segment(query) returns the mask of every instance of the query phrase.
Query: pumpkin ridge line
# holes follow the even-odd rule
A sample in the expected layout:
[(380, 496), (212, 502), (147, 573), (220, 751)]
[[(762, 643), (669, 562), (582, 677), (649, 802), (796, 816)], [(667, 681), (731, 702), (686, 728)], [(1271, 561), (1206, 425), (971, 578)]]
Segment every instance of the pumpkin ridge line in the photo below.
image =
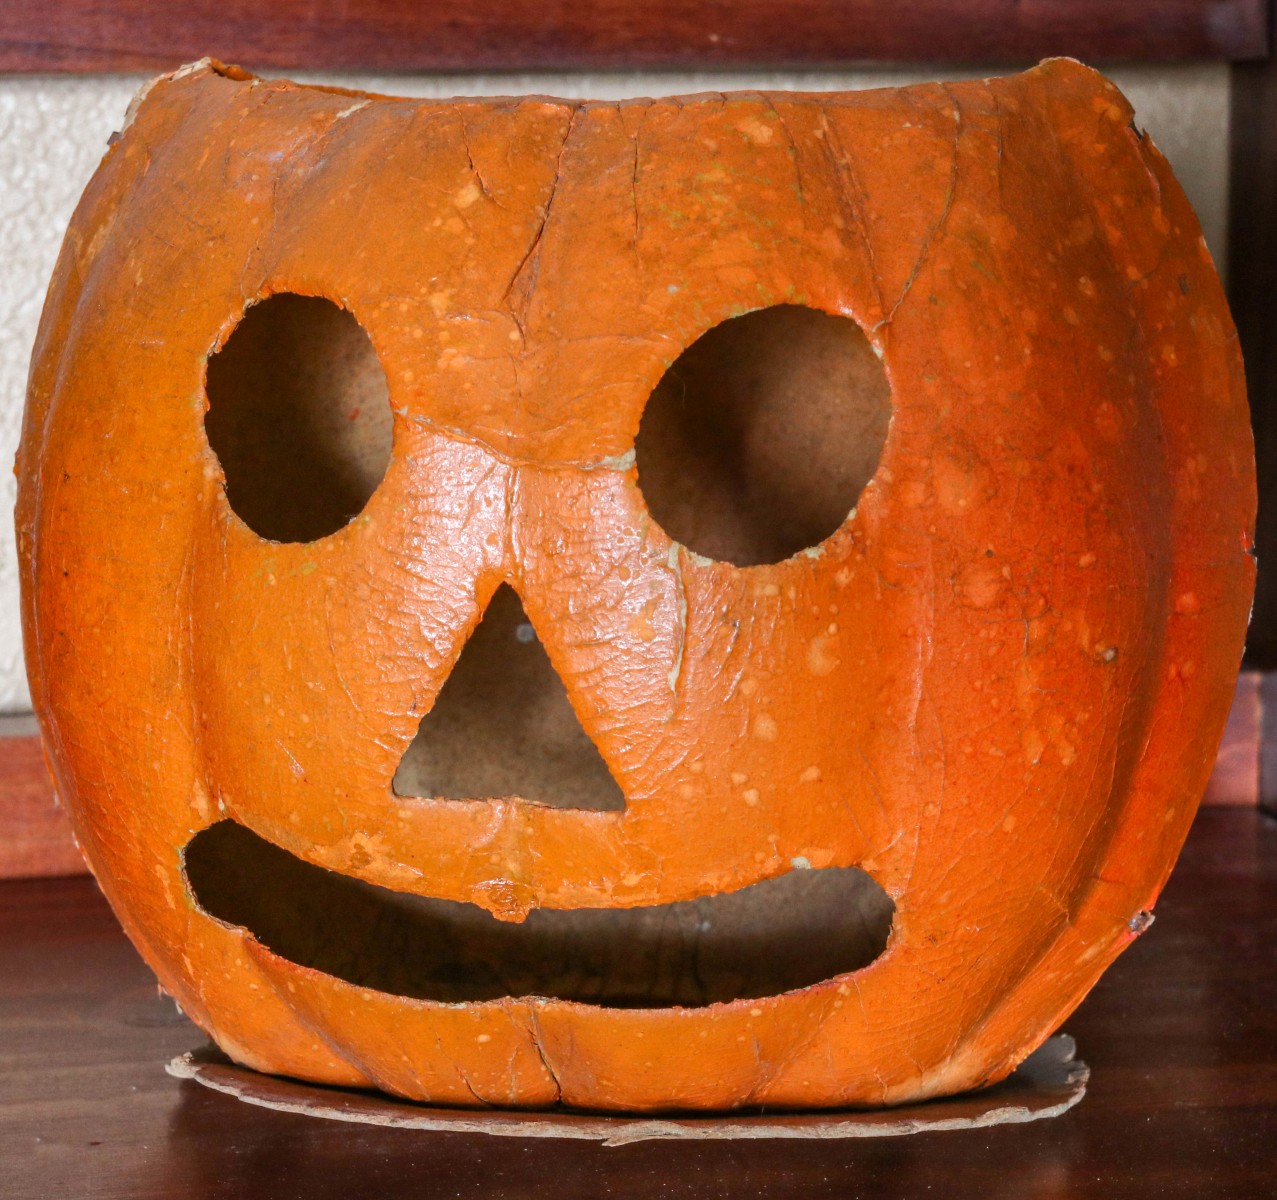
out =
[(532, 270), (532, 278), (519, 306), (519, 313), (511, 312), (521, 332), (534, 294), (539, 274), (540, 255), (544, 234), (549, 222), (562, 179), (563, 159), (582, 105), (577, 104), (572, 107), (566, 130), (556, 158), (553, 178), (549, 194), (541, 213), (541, 218), (528, 246), (502, 294), (502, 304), (506, 303), (526, 270)]
[(482, 437), (454, 426), (445, 425), (427, 416), (398, 409), (396, 415), (442, 436), (474, 446), (490, 454), (504, 464), (516, 468), (582, 471), (608, 470), (627, 471), (635, 465), (635, 451), (633, 445), (623, 452), (588, 461), (568, 459), (527, 458), (515, 456), (503, 451)]
[(955, 201), (959, 170), (960, 143), (964, 129), (961, 104), (948, 85), (940, 85), (953, 105), (954, 128), (950, 179), (941, 213), (924, 239), (915, 263), (898, 296), (888, 312), (869, 330), (874, 333), (890, 323), (911, 290), (913, 285), (930, 255), (936, 241), (946, 226)]
[[(845, 186), (834, 189), (840, 208), (849, 215), (868, 262), (869, 274), (872, 281), (879, 317), (884, 315), (881, 274), (877, 266), (875, 251), (864, 214), (866, 199), (863, 188), (842, 142), (836, 126), (829, 122), (826, 112), (822, 108), (820, 128), (826, 134), (821, 140), (825, 154), (837, 179)], [(882, 324), (881, 320), (873, 327), (874, 331)]]
[(551, 1062), (542, 1044), (542, 1033), (538, 1016), (530, 1005), (527, 1010), (529, 1039), (533, 1049), (551, 1080), (556, 1091), (554, 1103), (558, 1103), (562, 1101), (563, 1088), (559, 1073)]
[(469, 127), (466, 122), (463, 111), (458, 110), (456, 114), (457, 121), (461, 136), (461, 141), (470, 169), (474, 176), (482, 194), (493, 204), (504, 211), (511, 211), (498, 201), (486, 182), (475, 161), (470, 146), (470, 136)]

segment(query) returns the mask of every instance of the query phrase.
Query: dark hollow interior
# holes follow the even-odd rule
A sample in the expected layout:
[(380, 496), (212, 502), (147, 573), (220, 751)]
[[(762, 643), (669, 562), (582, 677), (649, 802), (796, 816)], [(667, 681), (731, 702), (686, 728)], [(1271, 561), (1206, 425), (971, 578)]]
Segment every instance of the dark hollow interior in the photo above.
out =
[(779, 561), (824, 540), (846, 520), (876, 468), (885, 442), (891, 409), (887, 376), (864, 333), (853, 320), (794, 305), (781, 305), (727, 320), (706, 332), (673, 363), (647, 402), (636, 443), (639, 484), (652, 516), (671, 537), (703, 556), (745, 566)]
[(338, 531), (363, 509), (388, 467), (392, 443), (392, 419), (386, 379), (370, 339), (352, 315), (327, 299), (280, 293), (249, 307), (221, 349), (208, 361), (206, 435), (224, 470), (228, 500), (233, 511), (260, 536), (279, 542), (306, 542)]
[(580, 724), (559, 678), (512, 588), (500, 586), (399, 765), (392, 784), (396, 795), (457, 799), (477, 799), (514, 796), (550, 806), (611, 810), (624, 808), (624, 797), (601, 755)]
[(403, 895), (307, 863), (227, 819), (197, 834), (185, 849), (185, 871), (191, 893), (206, 914), (246, 930), (279, 957), (355, 984), (395, 995), (446, 1002), (476, 1002), (511, 996), (542, 996), (612, 1007), (695, 1007), (738, 999), (754, 999), (802, 988), (866, 966), (884, 951), (895, 910), (890, 898), (866, 873), (854, 868), (799, 869), (734, 892), (657, 906), (625, 909), (534, 910), (523, 923), (501, 922), (473, 904)]

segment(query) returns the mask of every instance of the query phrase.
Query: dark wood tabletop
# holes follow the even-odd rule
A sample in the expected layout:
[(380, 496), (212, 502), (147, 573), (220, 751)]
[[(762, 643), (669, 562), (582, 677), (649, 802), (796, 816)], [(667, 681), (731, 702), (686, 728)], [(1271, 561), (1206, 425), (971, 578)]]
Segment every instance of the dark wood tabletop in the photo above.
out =
[(1277, 821), (1252, 810), (1204, 810), (1157, 911), (1156, 925), (1110, 970), (1066, 1026), (1092, 1070), (1089, 1092), (1072, 1112), (1034, 1124), (853, 1141), (646, 1142), (615, 1148), (568, 1140), (526, 1140), (349, 1125), (255, 1108), (164, 1073), (166, 1060), (203, 1042), (200, 1034), (158, 990), (89, 879), (19, 880), (0, 884), (0, 1193), (6, 1200), (179, 1197), (343, 1198), (447, 1197), (468, 1200), (548, 1196), (558, 1200), (794, 1197), (1052, 1200), (1059, 1198), (1225, 1197), (1229, 1200), (1277, 1197)]

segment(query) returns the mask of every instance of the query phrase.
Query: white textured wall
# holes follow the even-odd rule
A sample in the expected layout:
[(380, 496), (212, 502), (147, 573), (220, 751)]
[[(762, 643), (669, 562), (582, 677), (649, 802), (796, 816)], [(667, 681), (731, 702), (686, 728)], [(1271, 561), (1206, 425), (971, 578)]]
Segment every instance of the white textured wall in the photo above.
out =
[[(67, 219), (143, 77), (0, 78), (0, 712), (22, 711), (30, 705), (22, 666), (12, 512), (15, 485), (9, 468), (16, 450), (29, 356), (43, 298)], [(1227, 69), (1221, 66), (1127, 67), (1108, 72), (1135, 105), (1137, 119), (1169, 157), (1198, 212), (1217, 261), (1223, 262), (1227, 195)], [(742, 88), (838, 90), (998, 73), (989, 69), (943, 72), (872, 70), (820, 74), (439, 76), (433, 77), (325, 76), (314, 80), (394, 94), (433, 96), (537, 93), (610, 99)]]

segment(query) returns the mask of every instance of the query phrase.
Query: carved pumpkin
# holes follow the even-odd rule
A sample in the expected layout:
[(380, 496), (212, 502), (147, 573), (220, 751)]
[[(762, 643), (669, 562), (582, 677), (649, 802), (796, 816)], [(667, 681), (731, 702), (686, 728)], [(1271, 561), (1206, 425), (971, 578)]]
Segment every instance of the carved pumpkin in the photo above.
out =
[(42, 319), (19, 467), (27, 661), (58, 788), (101, 886), (163, 985), (232, 1058), (261, 1070), (443, 1103), (636, 1109), (895, 1104), (999, 1080), (1057, 1026), (1147, 922), (1203, 791), (1228, 706), (1252, 589), (1253, 458), (1236, 339), (1216, 276), (1183, 193), (1111, 84), (1076, 63), (1055, 60), (1016, 78), (841, 95), (734, 95), (605, 104), (538, 99), (416, 102), (270, 82), (206, 62), (156, 81), (105, 158), (73, 220)]

